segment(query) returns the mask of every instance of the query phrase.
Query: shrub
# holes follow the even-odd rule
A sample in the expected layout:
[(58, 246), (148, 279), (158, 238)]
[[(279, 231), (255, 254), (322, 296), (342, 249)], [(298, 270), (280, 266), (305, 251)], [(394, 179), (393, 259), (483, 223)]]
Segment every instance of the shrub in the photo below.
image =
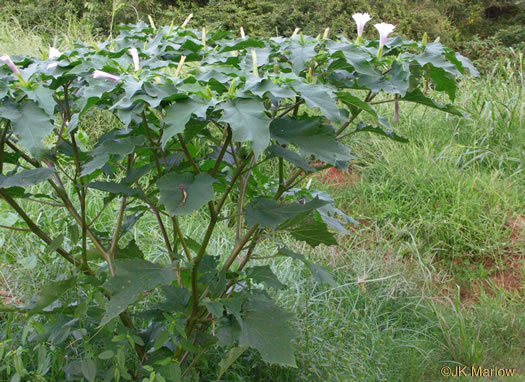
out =
[[(5, 311), (45, 316), (32, 342), (59, 344), (71, 337), (84, 346), (63, 350), (70, 361), (63, 371), (69, 378), (110, 379), (188, 380), (197, 374), (196, 365), (212, 345), (231, 348), (219, 366), (218, 377), (248, 346), (258, 350), (265, 361), (294, 367), (293, 333), (286, 323), (292, 316), (276, 305), (265, 288), (279, 289), (284, 287), (268, 266), (255, 265), (257, 245), (264, 240), (274, 244), (276, 256), (290, 257), (306, 265), (317, 281), (335, 285), (329, 272), (282, 243), (286, 236), (313, 246), (338, 244), (331, 229), (346, 235), (346, 224), (355, 222), (333, 206), (329, 195), (303, 187), (301, 183), (309, 174), (328, 167), (346, 168), (352, 156), (339, 139), (362, 132), (372, 132), (403, 142), (373, 106), (373, 99), (384, 93), (381, 103), (413, 102), (459, 116), (463, 115), (456, 107), (432, 101), (420, 89), (432, 86), (455, 100), (457, 77), (476, 72), (469, 60), (438, 43), (406, 41), (399, 37), (388, 38), (383, 46), (375, 40), (317, 39), (301, 34), (288, 38), (254, 39), (219, 30), (209, 33), (175, 26), (156, 29), (143, 23), (123, 27), (119, 37), (96, 46), (80, 43), (64, 53), (51, 50), (47, 59), (3, 56), (0, 71), (0, 197), (21, 222), (3, 228), (29, 231), (46, 245), (44, 257), (56, 252), (72, 270), (43, 285), (39, 294), (22, 306), (1, 307)], [(146, 214), (152, 214), (163, 237), (163, 260), (145, 259), (140, 242), (136, 242), (129, 231)], [(60, 235), (51, 238), (26, 206), (51, 202), (62, 214)], [(93, 148), (85, 138), (85, 118), (91, 111), (111, 116)], [(14, 378), (32, 379), (46, 374), (50, 368), (22, 362), (17, 352)], [(234, 244), (217, 254), (209, 244), (220, 226), (233, 228)], [(199, 213), (207, 230), (201, 237), (183, 231), (185, 219)], [(98, 191), (105, 194), (103, 206), (91, 213), (90, 203)], [(99, 221), (105, 208), (116, 208), (115, 220)], [(34, 192), (33, 185), (48, 185), (50, 192)], [(363, 112), (370, 123), (356, 122)]]

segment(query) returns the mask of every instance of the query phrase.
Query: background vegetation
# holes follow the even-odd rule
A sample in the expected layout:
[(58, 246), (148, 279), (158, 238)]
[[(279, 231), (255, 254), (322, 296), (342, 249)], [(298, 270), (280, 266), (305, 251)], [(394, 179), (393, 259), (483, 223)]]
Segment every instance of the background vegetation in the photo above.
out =
[[(396, 31), (406, 37), (420, 40), (426, 31), (431, 39), (440, 38), (443, 43), (460, 50), (475, 61), (483, 69), (488, 70), (494, 59), (512, 57), (512, 50), (525, 49), (525, 0), (335, 0), (320, 1), (316, 0), (289, 1), (275, 0), (50, 0), (34, 1), (30, 0), (4, 0), (0, 5), (0, 12), (6, 20), (16, 21), (25, 30), (31, 30), (48, 40), (61, 35), (71, 22), (99, 39), (107, 37), (112, 24), (132, 23), (151, 15), (158, 24), (182, 23), (189, 13), (193, 12), (195, 25), (201, 25), (213, 29), (221, 26), (226, 29), (237, 30), (242, 26), (248, 34), (256, 36), (289, 35), (298, 26), (306, 33), (315, 36), (329, 26), (334, 34), (352, 35), (356, 30), (350, 16), (356, 12), (368, 12), (378, 21), (387, 21), (396, 25)], [(375, 34), (374, 28), (368, 28), (367, 34)]]
[[(158, 24), (182, 21), (193, 10), (195, 25), (223, 25), (232, 29), (243, 25), (248, 34), (289, 34), (297, 25), (315, 36), (329, 24), (335, 32), (354, 33), (350, 17), (354, 11), (369, 11), (378, 19), (398, 24), (400, 33), (419, 39), (423, 31), (462, 48), (486, 70), (481, 79), (462, 82), (457, 102), (470, 113), (472, 120), (463, 120), (419, 107), (402, 108), (397, 129), (411, 141), (404, 145), (368, 135), (354, 136), (349, 141), (360, 158), (340, 184), (324, 184), (325, 178), (314, 178), (317, 187), (331, 188), (338, 207), (362, 222), (352, 237), (338, 248), (326, 248), (309, 256), (334, 270), (338, 287), (329, 289), (315, 284), (308, 275), (290, 271), (298, 266), (287, 260), (270, 259), (266, 261), (288, 288), (275, 295), (286, 309), (296, 312), (298, 369), (267, 367), (254, 352), (246, 352), (222, 379), (226, 381), (330, 381), (363, 380), (402, 381), (440, 380), (439, 368), (444, 365), (479, 365), (517, 368), (517, 382), (525, 375), (524, 267), (525, 227), (525, 109), (522, 59), (524, 19), (523, 2), (459, 0), (429, 1), (302, 1), (300, 5), (280, 1), (129, 1), (144, 19), (151, 13)], [(4, 19), (0, 24), (0, 53), (40, 55), (51, 44), (67, 48), (79, 37), (88, 42), (107, 38), (113, 5), (111, 1), (5, 1), (0, 6)], [(0, 287), (5, 299), (22, 300), (63, 270), (25, 233), (0, 232)], [(63, 348), (72, 345), (53, 337), (45, 347), (35, 348), (31, 341), (39, 332), (39, 318), (24, 319), (12, 313), (0, 315), (0, 343), (1, 363), (0, 380), (7, 380), (17, 366), (50, 368), (49, 380), (64, 380)], [(159, 256), (159, 233), (151, 230), (147, 219), (134, 228), (135, 237), (147, 244), (149, 260)], [(49, 206), (37, 212), (51, 234), (58, 234), (55, 210)], [(135, 11), (127, 6), (116, 13), (115, 23), (136, 20)], [(215, 374), (213, 357), (201, 371), (202, 381)], [(198, 216), (183, 227), (187, 233), (202, 230)], [(96, 117), (91, 122), (92, 135), (101, 134)], [(108, 209), (102, 221), (114, 221), (116, 212)], [(100, 352), (95, 342), (78, 351)], [(219, 241), (212, 243), (219, 253), (225, 244)], [(386, 104), (381, 110), (386, 115), (394, 113)], [(0, 211), (3, 222), (10, 216)]]

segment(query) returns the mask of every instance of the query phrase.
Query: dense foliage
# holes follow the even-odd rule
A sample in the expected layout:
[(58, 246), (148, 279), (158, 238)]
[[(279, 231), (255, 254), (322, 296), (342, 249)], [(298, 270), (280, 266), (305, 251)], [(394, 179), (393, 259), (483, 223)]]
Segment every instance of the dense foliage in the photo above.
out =
[[(264, 288), (280, 289), (284, 287), (268, 266), (252, 265), (257, 258), (257, 245), (264, 240), (274, 243), (276, 256), (286, 256), (305, 264), (318, 282), (335, 283), (328, 271), (284, 245), (281, 239), (286, 234), (313, 247), (338, 244), (332, 230), (345, 234), (353, 220), (334, 207), (328, 194), (310, 189), (300, 183), (310, 174), (328, 167), (346, 168), (353, 155), (340, 139), (361, 132), (377, 133), (398, 141), (407, 141), (394, 132), (389, 120), (378, 114), (372, 103), (393, 103), (397, 112), (403, 102), (416, 103), (459, 116), (464, 114), (452, 105), (443, 105), (426, 96), (429, 87), (445, 93), (453, 102), (457, 91), (456, 78), (478, 73), (469, 60), (438, 43), (416, 42), (387, 36), (388, 25), (379, 25), (381, 40), (333, 38), (295, 34), (289, 38), (238, 38), (222, 29), (210, 33), (178, 27), (154, 28), (143, 23), (123, 27), (118, 37), (93, 47), (82, 43), (63, 53), (52, 48), (45, 59), (3, 56), (0, 71), (0, 194), (4, 204), (20, 217), (22, 228), (30, 231), (47, 245), (46, 256), (57, 254), (76, 270), (72, 277), (65, 276), (45, 285), (35, 298), (22, 306), (2, 307), (6, 311), (54, 317), (51, 325), (46, 325), (29, 341), (63, 343), (67, 338), (97, 343), (105, 352), (72, 355), (73, 360), (62, 371), (69, 377), (120, 379), (179, 380), (194, 378), (199, 360), (212, 345), (231, 348), (218, 366), (218, 377), (248, 346), (258, 350), (265, 361), (294, 367), (293, 334), (287, 323), (291, 316), (276, 305)], [(164, 239), (165, 260), (145, 259), (140, 244), (128, 233), (147, 212), (153, 214)], [(62, 234), (51, 238), (22, 205), (41, 201), (52, 203), (63, 211)], [(86, 212), (93, 189), (107, 193), (102, 211), (116, 206), (118, 213), (113, 227), (88, 219)], [(236, 240), (225, 259), (215, 255), (208, 243), (221, 225), (234, 229)], [(83, 128), (86, 119), (98, 112), (108, 116), (106, 130), (93, 147)], [(200, 212), (207, 228), (203, 237), (194, 237), (181, 229), (185, 217)], [(49, 371), (44, 359), (35, 371), (15, 363), (17, 378), (41, 377)], [(51, 188), (49, 193), (33, 193), (31, 186), (44, 182)], [(359, 121), (363, 113), (371, 123)]]

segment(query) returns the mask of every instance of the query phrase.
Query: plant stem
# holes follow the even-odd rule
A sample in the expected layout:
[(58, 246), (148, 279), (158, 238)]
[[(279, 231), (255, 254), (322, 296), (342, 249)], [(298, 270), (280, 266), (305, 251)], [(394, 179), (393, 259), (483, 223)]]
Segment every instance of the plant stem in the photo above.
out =
[[(53, 240), (38, 227), (24, 211), (16, 201), (10, 197), (4, 189), (0, 189), (0, 195), (19, 215), (24, 221), (32, 232), (42, 239), (46, 244), (50, 245)], [(62, 248), (60, 246), (56, 251), (66, 260), (72, 264), (80, 267), (81, 263)]]
[(202, 171), (200, 169), (197, 165), (191, 155), (187, 147), (181, 134), (178, 134), (177, 136), (180, 144), (186, 157), (189, 161), (192, 166), (198, 174)]

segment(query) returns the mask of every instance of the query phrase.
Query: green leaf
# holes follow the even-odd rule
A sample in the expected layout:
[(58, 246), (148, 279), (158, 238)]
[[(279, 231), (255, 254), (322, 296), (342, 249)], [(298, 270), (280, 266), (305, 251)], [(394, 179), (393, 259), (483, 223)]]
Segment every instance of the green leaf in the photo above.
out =
[(81, 370), (84, 377), (90, 382), (91, 382), (95, 381), (97, 368), (96, 365), (95, 361), (91, 359), (85, 359), (81, 361)]
[(297, 94), (288, 87), (284, 85), (275, 84), (273, 81), (266, 79), (261, 80), (246, 89), (256, 96), (263, 97), (266, 93), (270, 93), (274, 97), (278, 99), (292, 98)]
[(125, 248), (121, 249), (117, 249), (116, 257), (119, 259), (144, 259), (144, 255), (143, 253), (137, 245), (134, 238), (127, 245)]
[(443, 105), (425, 96), (419, 89), (416, 89), (410, 92), (409, 92), (402, 98), (400, 100), (417, 103), (433, 108), (452, 114), (458, 116), (468, 118), (468, 115), (461, 112), (455, 107), (451, 105)]
[(206, 173), (201, 173), (196, 176), (191, 173), (178, 174), (170, 173), (161, 177), (157, 182), (160, 193), (160, 203), (164, 205), (171, 216), (179, 216), (191, 213), (210, 201), (214, 199), (213, 184), (216, 180)]
[(36, 102), (45, 112), (50, 119), (54, 117), (54, 111), (56, 104), (54, 98), (55, 92), (52, 90), (41, 85), (37, 85), (36, 89), (26, 89), (25, 92), (28, 98)]
[(409, 140), (396, 134), (394, 131), (383, 129), (379, 127), (373, 126), (369, 124), (362, 122), (360, 122), (357, 126), (354, 132), (370, 132), (381, 135), (385, 136), (395, 141), (401, 142), (406, 144)]
[(217, 382), (219, 381), (222, 376), (231, 366), (248, 348), (248, 346), (240, 346), (231, 349), (222, 359), (218, 364), (219, 370), (217, 376)]
[(270, 135), (269, 128), (271, 120), (265, 113), (263, 102), (255, 99), (235, 99), (224, 102), (220, 107), (224, 112), (219, 121), (229, 123), (233, 132), (233, 141), (238, 142), (251, 141), (253, 144), (253, 150), (257, 154), (264, 150), (268, 145), (270, 141)]
[(325, 117), (332, 122), (340, 122), (341, 117), (333, 92), (320, 83), (313, 84), (313, 83), (294, 82), (292, 85), (296, 91), (298, 91), (308, 107), (311, 108), (319, 108)]
[(281, 204), (272, 199), (265, 199), (261, 198), (251, 202), (247, 207), (245, 211), (246, 221), (248, 225), (259, 224), (266, 227), (275, 227), (291, 218), (303, 213), (314, 210), (329, 203), (328, 201), (324, 201), (316, 198), (309, 202), (303, 204), (299, 203), (287, 204)]
[(291, 342), (295, 335), (286, 322), (291, 319), (293, 315), (280, 309), (273, 301), (262, 295), (251, 296), (244, 308), (242, 316), (243, 324), (240, 331), (239, 340), (239, 346), (249, 346), (258, 350), (263, 358), (266, 362), (296, 367), (292, 343)]
[(37, 169), (24, 170), (12, 176), (8, 176), (0, 175), (0, 189), (4, 188), (13, 187), (25, 187), (37, 184), (50, 178), (55, 171), (51, 168), (35, 168)]
[(98, 357), (99, 359), (106, 360), (114, 357), (115, 354), (114, 353), (112, 350), (106, 350), (99, 354)]
[(312, 172), (316, 171), (316, 168), (310, 165), (307, 161), (302, 158), (296, 153), (280, 146), (275, 144), (270, 146), (267, 150), (269, 153), (285, 159), (294, 165), (308, 172)]
[(101, 168), (107, 164), (111, 155), (115, 156), (115, 160), (120, 160), (122, 159), (134, 151), (136, 147), (144, 143), (146, 138), (142, 136), (134, 136), (120, 137), (118, 131), (114, 130), (102, 136), (94, 149), (90, 154), (93, 159), (89, 161), (83, 166), (81, 175), (84, 176), (88, 175)]
[(43, 253), (45, 255), (52, 253), (58, 249), (62, 244), (64, 239), (64, 235), (63, 234), (59, 234), (55, 239), (53, 239), (51, 243), (47, 246)]
[(70, 279), (59, 281), (53, 282), (46, 284), (41, 288), (40, 292), (36, 298), (23, 307), (28, 310), (29, 312), (34, 313), (41, 311), (50, 305), (61, 297), (70, 288), (76, 284), (76, 278), (70, 278)]
[(330, 273), (323, 267), (315, 264), (309, 261), (303, 256), (292, 251), (285, 247), (281, 247), (283, 248), (279, 248), (278, 253), (292, 258), (298, 260), (302, 262), (308, 266), (315, 280), (319, 283), (327, 283), (334, 288), (336, 285), (335, 281)]
[(162, 284), (168, 284), (177, 278), (172, 266), (163, 266), (140, 259), (130, 259), (132, 260), (116, 261), (116, 275), (104, 283), (104, 287), (113, 295), (110, 300), (106, 305), (106, 311), (99, 326), (103, 326), (126, 309), (131, 304), (138, 298), (141, 293), (151, 290)]
[(166, 108), (166, 114), (165, 121), (166, 125), (161, 140), (162, 145), (164, 148), (171, 138), (176, 135), (183, 132), (186, 125), (191, 118), (192, 114), (194, 114), (201, 118), (205, 119), (208, 107), (213, 106), (217, 101), (212, 102), (200, 97), (196, 98), (189, 99), (175, 103)]
[(287, 117), (274, 120), (271, 125), (270, 130), (272, 136), (278, 143), (283, 144), (293, 143), (297, 145), (302, 155), (313, 155), (318, 159), (324, 162), (334, 165), (339, 161), (347, 161), (351, 159), (350, 153), (348, 148), (337, 141), (334, 128), (329, 125), (323, 125), (318, 118), (309, 118), (302, 120), (297, 120)]
[(449, 97), (452, 102), (455, 100), (456, 92), (457, 88), (456, 79), (454, 75), (446, 72), (444, 69), (440, 68), (431, 67), (427, 70), (430, 78), (434, 84), (437, 91), (445, 91)]
[(326, 224), (315, 219), (311, 216), (307, 216), (304, 218), (299, 216), (300, 219), (293, 219), (284, 223), (278, 227), (278, 230), (285, 230), (291, 234), (296, 239), (305, 242), (311, 246), (315, 247), (320, 244), (331, 245), (337, 245), (337, 242), (333, 234), (328, 231)]
[(316, 56), (315, 48), (315, 44), (308, 44), (302, 45), (297, 42), (297, 45), (290, 47), (290, 60), (292, 64), (292, 68), (295, 73), (298, 74), (305, 69), (306, 63)]
[(255, 266), (247, 270), (247, 277), (252, 279), (258, 283), (264, 283), (268, 287), (278, 290), (282, 289), (285, 285), (280, 282), (276, 276), (272, 271), (269, 265), (264, 265), (262, 266)]
[(19, 142), (22, 147), (30, 152), (37, 159), (41, 159), (46, 149), (41, 141), (52, 132), (54, 127), (50, 120), (49, 115), (32, 101), (27, 100), (22, 103), (17, 105), (11, 116), (12, 118), (6, 117), (11, 120), (14, 133), (19, 137)]
[(408, 63), (396, 61), (392, 65), (392, 67), (389, 73), (384, 75), (361, 75), (358, 80), (359, 85), (364, 87), (370, 90), (374, 93), (378, 93), (382, 91), (392, 94), (399, 94), (404, 97), (408, 89), (410, 73)]
[(337, 93), (337, 98), (352, 109), (352, 114), (355, 114), (354, 110), (361, 109), (372, 115), (373, 117), (377, 119), (378, 115), (376, 111), (373, 106), (357, 97), (348, 92), (341, 91)]

